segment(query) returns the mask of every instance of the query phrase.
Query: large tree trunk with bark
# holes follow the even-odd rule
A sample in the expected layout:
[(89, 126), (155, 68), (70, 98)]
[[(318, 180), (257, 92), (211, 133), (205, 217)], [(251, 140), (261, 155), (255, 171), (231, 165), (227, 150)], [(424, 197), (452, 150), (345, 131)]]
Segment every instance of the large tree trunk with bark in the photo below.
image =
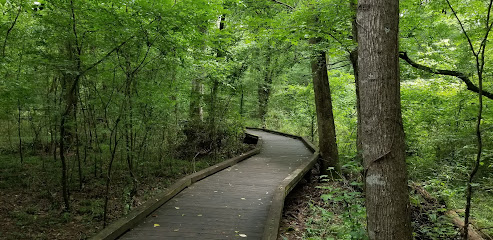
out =
[(358, 58), (361, 129), (361, 136), (365, 174), (365, 180), (367, 219), (368, 232), (370, 239), (381, 240), (411, 240), (412, 236), (405, 154), (404, 134), (401, 115), (398, 48), (399, 6), (398, 0), (360, 0), (358, 4), (357, 22), (358, 26)]
[[(334, 120), (330, 87), (328, 78), (326, 54), (324, 51), (315, 50), (313, 54), (311, 64), (314, 91), (315, 95), (315, 101), (317, 116), (319, 143), (319, 148), (321, 155), (321, 174), (328, 174), (332, 172), (327, 169), (332, 168), (337, 172), (340, 170), (338, 162), (338, 151), (336, 139), (335, 125)], [(314, 45), (320, 42), (319, 38), (310, 39), (310, 44)]]

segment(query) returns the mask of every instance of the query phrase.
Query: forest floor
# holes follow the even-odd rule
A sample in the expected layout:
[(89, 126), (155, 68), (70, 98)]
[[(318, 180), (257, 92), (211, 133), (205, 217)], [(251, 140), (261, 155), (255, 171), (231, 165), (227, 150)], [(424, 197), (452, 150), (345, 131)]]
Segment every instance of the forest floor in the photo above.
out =
[[(22, 165), (19, 162), (17, 155), (0, 154), (0, 220), (0, 239), (87, 239), (103, 228), (103, 211), (105, 191), (105, 172), (97, 173), (95, 177), (89, 162), (84, 169), (84, 177), (82, 187), (80, 190), (77, 174), (70, 175), (70, 196), (71, 212), (63, 211), (63, 202), (59, 185), (60, 173), (60, 165), (48, 156), (26, 156)], [(135, 194), (131, 194), (132, 184), (125, 164), (116, 164), (114, 168), (110, 191), (108, 217), (109, 223), (128, 213), (131, 209), (140, 205), (153, 196), (164, 191), (170, 185), (178, 179), (193, 172), (193, 167), (191, 161), (183, 160), (165, 160), (164, 165), (159, 168), (153, 165), (141, 166), (138, 176), (138, 186)], [(220, 158), (216, 160), (205, 158), (196, 161), (196, 172), (225, 159)], [(246, 151), (250, 148), (246, 147), (242, 151)], [(70, 166), (75, 168), (75, 164)]]
[[(355, 187), (347, 181), (330, 182), (332, 181), (320, 182), (312, 178), (311, 180), (302, 182), (287, 196), (280, 227), (278, 240), (319, 239), (368, 239), (366, 235), (366, 213), (364, 209), (364, 199), (359, 187)], [(457, 228), (453, 226), (445, 215), (445, 210), (440, 203), (431, 204), (424, 201), (421, 196), (414, 191), (411, 191), (411, 197), (414, 239), (421, 240), (450, 239), (449, 240), (461, 239)]]
[[(26, 163), (22, 168), (3, 168), (0, 172), (0, 187), (2, 194), (0, 194), (0, 231), (0, 239), (85, 239), (102, 229), (103, 211), (105, 191), (105, 179), (102, 175), (85, 181), (81, 190), (74, 186), (71, 187), (71, 211), (67, 212), (63, 210), (60, 188), (56, 186), (56, 179), (50, 176), (58, 176), (49, 169), (42, 170), (38, 165)], [(137, 193), (129, 200), (128, 174), (118, 170), (112, 182), (109, 204), (108, 218), (110, 222), (127, 213), (131, 207), (139, 206), (153, 195), (163, 191), (176, 179), (184, 175), (179, 173), (172, 176), (153, 176), (146, 178), (140, 178)]]

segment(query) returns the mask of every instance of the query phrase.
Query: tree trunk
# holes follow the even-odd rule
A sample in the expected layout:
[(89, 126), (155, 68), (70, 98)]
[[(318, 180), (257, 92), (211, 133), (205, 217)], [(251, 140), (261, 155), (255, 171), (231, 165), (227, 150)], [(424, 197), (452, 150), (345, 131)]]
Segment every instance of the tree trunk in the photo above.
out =
[[(340, 170), (338, 162), (338, 151), (336, 139), (335, 125), (334, 121), (330, 87), (328, 77), (326, 55), (325, 51), (318, 51), (318, 50), (313, 53), (311, 64), (314, 91), (315, 95), (315, 103), (316, 107), (319, 141), (319, 148), (321, 156), (321, 174), (328, 174), (333, 173), (328, 169), (332, 169), (337, 172)], [(320, 42), (320, 39), (316, 38), (310, 39), (310, 44), (314, 45)]]
[(20, 161), (22, 165), (23, 163), (23, 149), (22, 145), (21, 128), (21, 108), (20, 101), (18, 98), (18, 133), (19, 143), (19, 147)]
[(358, 32), (356, 20), (357, 0), (350, 0), (350, 8), (354, 13), (352, 21), (352, 29), (353, 41), (356, 46), (350, 53), (349, 57), (353, 68), (353, 72), (355, 81), (356, 102), (357, 122), (357, 135), (356, 139), (357, 159), (361, 159), (362, 150), (361, 139), (361, 135), (360, 100), (359, 88), (358, 65), (358, 51), (357, 46)]
[(103, 220), (103, 227), (106, 227), (107, 223), (108, 206), (110, 189), (112, 167), (115, 159), (116, 153), (117, 148), (119, 140), (118, 135), (118, 125), (120, 121), (120, 116), (116, 119), (114, 127), (111, 131), (110, 138), (110, 150), (111, 156), (108, 167), (107, 172), (106, 180), (105, 197), (104, 207)]
[(240, 106), (239, 113), (242, 118), (244, 117), (244, 88), (243, 83), (241, 83), (240, 88), (241, 93), (240, 100)]
[(356, 47), (350, 54), (350, 59), (353, 67), (353, 71), (355, 80), (355, 87), (356, 101), (357, 123), (357, 134), (356, 139), (357, 159), (361, 159), (362, 150), (361, 135), (361, 119), (360, 114), (361, 116), (360, 101), (359, 83), (358, 70), (358, 51)]
[(261, 121), (262, 127), (266, 128), (266, 117), (268, 110), (268, 103), (270, 95), (271, 90), (272, 78), (271, 69), (270, 71), (271, 59), (270, 50), (265, 54), (267, 54), (266, 58), (265, 67), (264, 77), (264, 81), (259, 83), (257, 93), (258, 91), (258, 110), (259, 118)]
[[(220, 86), (219, 81), (216, 77), (212, 77), (212, 85), (210, 99), (209, 117), (208, 122), (210, 134), (210, 137), (212, 141), (211, 147), (213, 147), (214, 159), (217, 157), (219, 145), (218, 143), (219, 139), (218, 134), (217, 118), (221, 117), (217, 115), (222, 111), (217, 111), (218, 105), (218, 97), (220, 90)], [(224, 46), (219, 45), (219, 46), (216, 50), (216, 58), (219, 64), (221, 60), (225, 55), (225, 54), (222, 48), (220, 48)], [(217, 23), (218, 30), (221, 31), (225, 28), (225, 15), (221, 15)]]
[(62, 193), (65, 205), (65, 210), (69, 211), (70, 209), (69, 201), (68, 180), (68, 172), (66, 154), (70, 149), (70, 146), (73, 144), (74, 130), (73, 126), (75, 122), (73, 118), (76, 107), (77, 101), (77, 92), (78, 84), (80, 76), (78, 75), (74, 76), (70, 74), (66, 74), (66, 75), (62, 77), (62, 90), (64, 98), (64, 103), (63, 110), (61, 116), (60, 129), (59, 152), (60, 158), (62, 165)]
[(78, 124), (77, 115), (77, 110), (75, 110), (73, 111), (74, 123), (74, 128), (75, 140), (76, 156), (78, 167), (79, 188), (79, 190), (82, 190), (83, 180), (83, 173), (81, 164), (80, 153), (80, 145)]
[(395, 0), (360, 0), (358, 4), (357, 20), (358, 24), (358, 71), (360, 100), (361, 136), (365, 174), (366, 205), (368, 234), (371, 240), (408, 240), (412, 239), (411, 221), (408, 195), (404, 135), (401, 112), (400, 95), (398, 48), (399, 2)]
[(15, 150), (14, 144), (13, 144), (12, 140), (11, 125), (11, 121), (7, 121), (7, 135), (10, 148), (13, 153)]
[(133, 120), (133, 103), (132, 99), (134, 91), (134, 84), (135, 74), (138, 68), (132, 70), (131, 61), (128, 55), (124, 51), (123, 53), (125, 60), (125, 65), (124, 67), (126, 71), (125, 92), (124, 91), (125, 96), (124, 115), (125, 120), (124, 125), (125, 145), (126, 159), (130, 178), (132, 179), (132, 189), (130, 193), (130, 199), (136, 194), (137, 190), (137, 180), (134, 173), (134, 141), (135, 143)]
[(189, 117), (191, 121), (195, 123), (198, 122), (202, 122), (203, 120), (203, 111), (201, 106), (203, 91), (203, 87), (202, 82), (201, 84), (199, 80), (196, 79), (192, 80), (192, 85), (190, 103)]

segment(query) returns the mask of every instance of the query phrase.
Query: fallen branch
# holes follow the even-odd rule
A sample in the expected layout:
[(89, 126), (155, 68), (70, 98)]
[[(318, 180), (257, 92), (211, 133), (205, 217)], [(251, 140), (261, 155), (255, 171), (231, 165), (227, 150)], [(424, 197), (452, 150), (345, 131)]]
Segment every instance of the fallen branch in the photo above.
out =
[[(435, 204), (440, 201), (434, 197), (421, 186), (414, 182), (409, 185), (417, 194), (421, 195), (426, 202), (431, 204)], [(493, 240), (491, 237), (477, 229), (470, 223), (468, 231), (468, 240)], [(455, 210), (449, 210), (445, 212), (446, 216), (450, 218), (451, 222), (458, 228), (460, 229), (461, 233), (464, 233), (464, 222), (462, 218), (458, 214)]]
[[(460, 229), (463, 234), (464, 232), (464, 222), (461, 217), (457, 214), (457, 212), (453, 210), (449, 210), (444, 214), (449, 217), (454, 225)], [(492, 239), (490, 238), (483, 238), (481, 232), (477, 231), (471, 223), (468, 228), (468, 239), (471, 240), (483, 240)]]
[[(431, 73), (442, 75), (451, 76), (456, 77), (462, 80), (466, 85), (468, 90), (472, 91), (476, 93), (479, 93), (479, 89), (469, 78), (466, 74), (456, 71), (437, 69), (432, 68), (415, 62), (408, 57), (407, 52), (399, 52), (399, 57), (405, 61), (410, 65), (415, 68)], [(488, 98), (493, 100), (493, 94), (487, 91), (483, 90), (482, 95)]]
[(410, 184), (411, 188), (417, 193), (423, 197), (423, 199), (429, 203), (438, 203), (438, 200), (429, 193), (422, 187), (416, 183), (414, 182)]

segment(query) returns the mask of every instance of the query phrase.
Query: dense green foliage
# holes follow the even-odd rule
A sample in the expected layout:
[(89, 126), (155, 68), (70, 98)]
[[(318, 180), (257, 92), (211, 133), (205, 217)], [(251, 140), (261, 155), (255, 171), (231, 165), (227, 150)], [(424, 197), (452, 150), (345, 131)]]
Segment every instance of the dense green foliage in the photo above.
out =
[[(354, 76), (349, 54), (356, 46), (352, 32), (353, 10), (350, 1), (320, 0), (299, 1), (287, 0), (280, 4), (275, 1), (197, 0), (126, 1), (0, 0), (0, 192), (14, 197), (16, 188), (26, 188), (40, 199), (49, 199), (47, 206), (38, 206), (34, 198), (27, 209), (17, 209), (7, 216), (0, 211), (0, 216), (9, 218), (9, 231), (19, 231), (16, 227), (33, 224), (38, 213), (64, 216), (66, 220), (52, 224), (71, 224), (74, 211), (83, 216), (78, 222), (102, 225), (106, 179), (110, 178), (115, 186), (109, 193), (118, 203), (109, 211), (111, 221), (135, 206), (155, 188), (160, 188), (182, 174), (186, 174), (244, 150), (241, 140), (245, 126), (265, 127), (305, 136), (317, 143), (317, 126), (310, 66), (310, 52), (315, 49), (327, 51), (337, 137), (344, 174), (354, 182), (362, 182), (357, 149), (357, 118)], [(468, 90), (460, 79), (417, 70), (401, 60), (401, 91), (408, 164), (411, 181), (420, 183), (436, 197), (444, 201), (449, 209), (464, 209), (465, 187), (477, 150), (474, 132), (478, 103), (476, 94)], [(415, 61), (432, 68), (458, 71), (468, 75), (474, 84), (478, 84), (476, 68), (467, 40), (446, 1), (401, 0), (400, 47)], [(479, 174), (475, 177), (472, 215), (476, 225), (492, 235), (493, 195), (493, 115), (490, 100), (486, 98), (482, 122), (483, 154)], [(364, 216), (361, 199), (365, 194), (338, 189), (322, 198), (329, 204), (355, 203), (354, 210), (344, 204), (347, 211), (334, 213), (315, 207), (311, 229), (307, 237), (335, 230), (318, 223), (333, 220), (342, 224), (340, 239), (358, 238), (365, 221), (351, 219), (353, 215)], [(451, 2), (475, 46), (480, 44), (485, 32), (489, 1), (468, 0)], [(73, 206), (70, 213), (63, 212), (61, 153), (67, 158), (68, 188)], [(484, 91), (492, 91), (493, 49), (487, 45), (484, 72)], [(429, 233), (419, 233), (426, 239), (439, 239), (443, 237), (431, 225)], [(308, 44), (308, 38), (320, 37), (324, 40), (315, 46)], [(28, 231), (23, 237), (46, 237)], [(427, 213), (439, 215), (434, 219), (442, 219), (443, 210)], [(88, 237), (88, 233), (75, 232), (77, 236)], [(60, 154), (60, 142), (67, 144)], [(61, 124), (67, 129), (62, 137)], [(50, 225), (37, 228), (49, 229)]]

